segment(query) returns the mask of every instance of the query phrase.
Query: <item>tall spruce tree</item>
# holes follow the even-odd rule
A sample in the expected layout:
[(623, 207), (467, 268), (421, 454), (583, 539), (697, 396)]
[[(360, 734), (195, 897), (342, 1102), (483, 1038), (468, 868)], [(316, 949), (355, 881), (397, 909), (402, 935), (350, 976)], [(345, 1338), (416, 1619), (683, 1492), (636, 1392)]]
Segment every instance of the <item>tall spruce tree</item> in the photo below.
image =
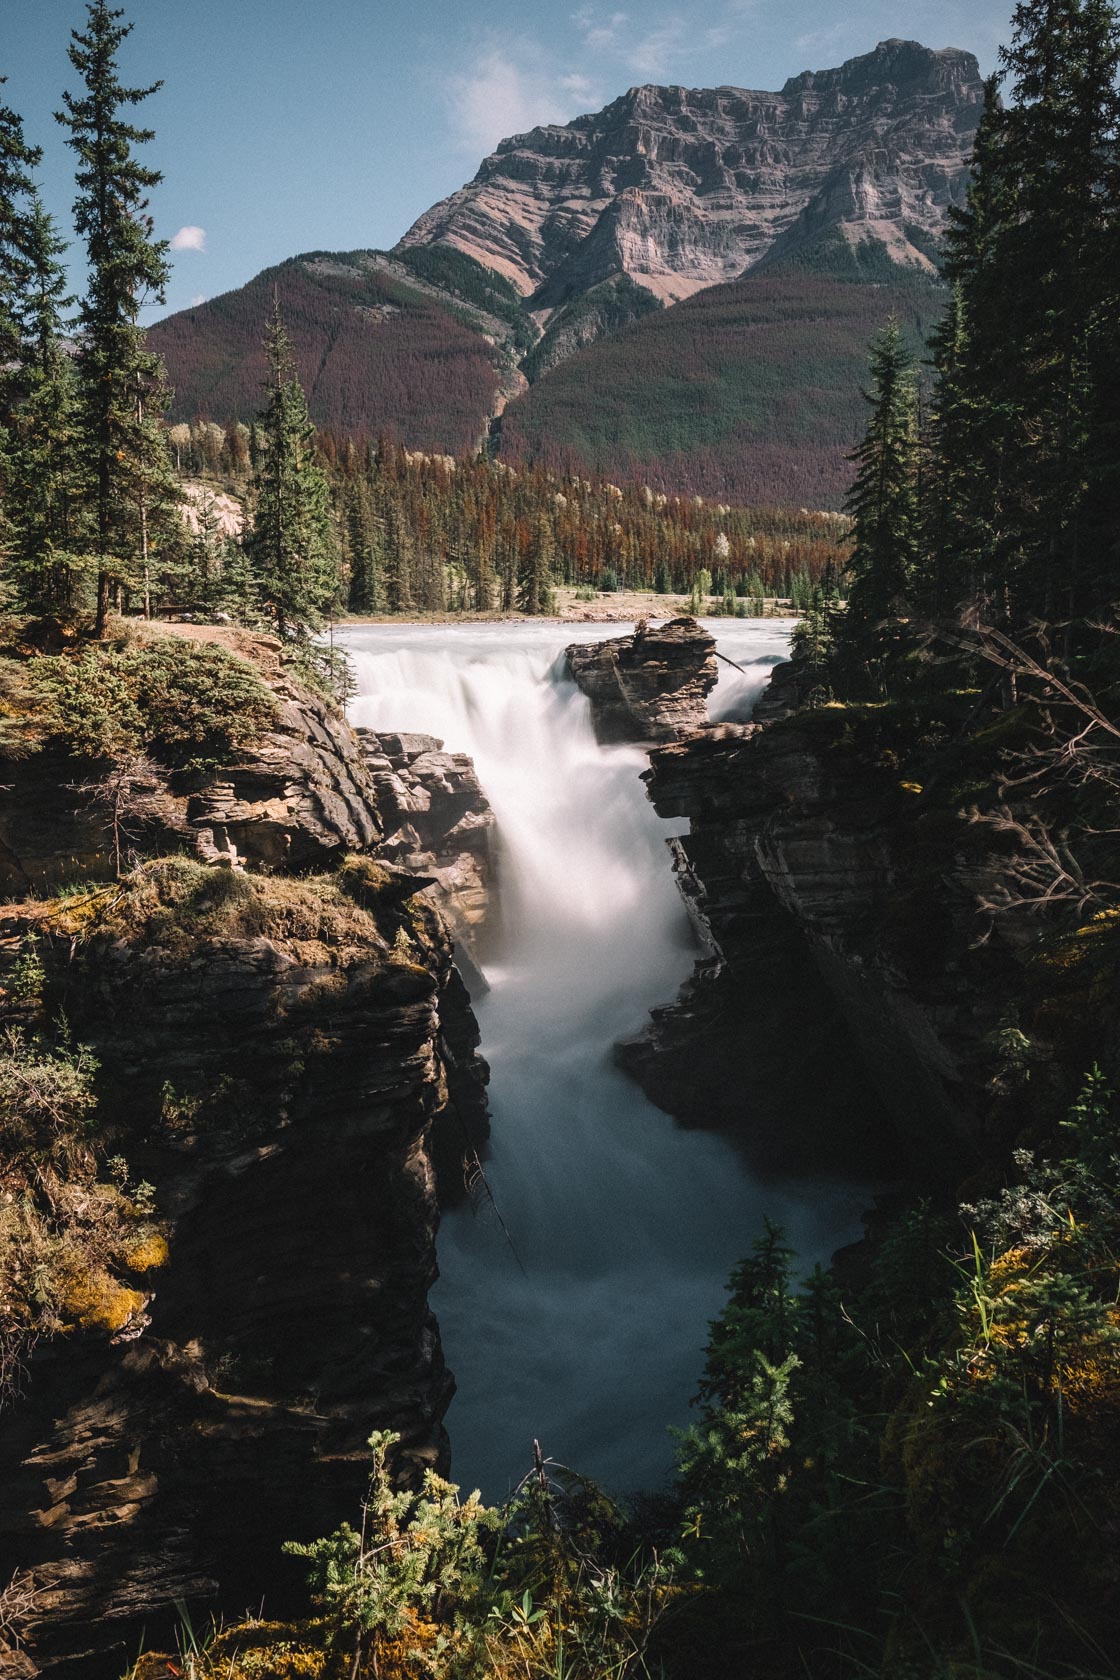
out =
[(891, 318), (873, 343), (870, 358), (871, 389), (863, 393), (871, 411), (866, 435), (853, 457), (858, 472), (846, 504), (853, 521), (853, 545), (846, 570), (851, 581), (847, 609), (838, 640), (856, 669), (874, 662), (879, 640), (877, 628), (910, 595), (919, 551), (918, 448), (918, 406), (915, 364), (903, 341), (897, 321)]
[[(11, 432), (14, 408), (18, 400), (19, 374), (23, 355), (20, 322), (20, 302), (29, 278), (28, 243), (30, 233), (27, 200), (34, 186), (32, 173), (41, 160), (41, 151), (27, 144), (20, 115), (0, 102), (0, 553), (6, 549), (12, 535)], [(0, 89), (6, 84), (7, 77), (0, 77)]]
[(527, 614), (538, 615), (547, 611), (555, 562), (555, 548), (550, 520), (542, 513), (537, 518), (527, 546), (518, 581), (518, 607)]
[(1104, 603), (1115, 589), (1117, 465), (1117, 382), (1120, 377), (1118, 183), (1120, 34), (1115, 7), (1106, 0), (1045, 0), (1016, 7), (1012, 44), (1001, 55), (1014, 99), (1005, 108), (992, 78), (976, 138), (967, 206), (950, 217), (946, 269), (959, 304), (935, 342), (934, 500), (935, 566), (958, 593), (972, 593), (1017, 633), (1033, 619), (1073, 618)]
[(382, 607), (382, 559), (380, 535), (375, 521), (369, 479), (354, 478), (345, 497), (345, 525), (349, 571), (349, 609), (359, 614), (377, 613)]
[(67, 247), (35, 192), (31, 195), (26, 249), (28, 274), (18, 306), (22, 352), (11, 444), (12, 561), (20, 603), (37, 611), (72, 607), (81, 562), (74, 551), (81, 541), (81, 481), (78, 453), (76, 368), (64, 345), (64, 312), (73, 300), (67, 296), (67, 278), (60, 260)]
[(261, 415), (255, 479), (255, 506), (247, 546), (261, 601), (275, 618), (280, 636), (302, 639), (319, 628), (340, 587), (341, 569), (327, 480), (315, 457), (315, 436), (277, 299), (264, 343), (269, 366), (268, 403)]
[(412, 573), (413, 543), (408, 521), (403, 510), (391, 493), (386, 503), (385, 520), (385, 548), (383, 568), (383, 583), (386, 607), (394, 613), (410, 610), (413, 604), (411, 580)]
[(935, 591), (939, 607), (949, 610), (966, 597), (1006, 597), (1008, 580), (1021, 562), (1015, 523), (1008, 515), (1005, 463), (1015, 450), (1020, 419), (1013, 389), (1014, 372), (1007, 354), (1009, 298), (1005, 254), (1007, 240), (1019, 217), (1018, 183), (1007, 143), (1007, 115), (999, 95), (999, 77), (992, 76), (985, 84), (984, 104), (974, 143), (971, 178), (965, 206), (951, 208), (946, 238), (945, 276), (954, 290), (950, 310), (932, 345), (936, 375), (933, 402), (932, 526), (936, 527)]
[[(27, 145), (21, 118), (15, 111), (0, 102), (0, 372), (5, 372), (20, 361), (22, 352), (19, 318), (20, 301), (29, 279), (30, 197), (34, 191), (34, 171), (42, 160), (41, 149)], [(7, 77), (0, 77), (0, 88), (6, 85)]]
[(75, 227), (85, 240), (89, 267), (88, 291), (80, 306), (77, 362), (80, 413), (97, 572), (96, 635), (104, 636), (112, 587), (144, 585), (152, 498), (171, 496), (166, 460), (154, 446), (153, 424), (167, 400), (160, 360), (146, 350), (138, 315), (145, 302), (162, 302), (169, 273), (166, 242), (154, 240), (147, 194), (163, 177), (139, 162), (135, 150), (153, 138), (153, 132), (124, 122), (121, 111), (142, 102), (161, 87), (126, 88), (119, 79), (117, 53), (134, 26), (120, 23), (124, 13), (100, 0), (88, 0), (87, 33), (73, 32), (68, 56), (84, 82), (81, 95), (65, 94), (57, 119), (69, 132), (68, 144), (78, 157)]
[(1101, 373), (1102, 348), (1111, 335), (1103, 313), (1108, 291), (1108, 228), (1115, 215), (1115, 150), (1120, 141), (1120, 31), (1115, 8), (1105, 0), (1047, 0), (1015, 7), (1013, 40), (1001, 57), (1013, 84), (1006, 143), (1018, 184), (1019, 216), (1004, 242), (1002, 270), (1013, 312), (1015, 393), (1022, 412), (1021, 445), (1012, 461), (1015, 507), (1024, 555), (1018, 590), (1020, 612), (1068, 620), (1094, 602), (1094, 557), (1083, 526), (1087, 487), (1103, 466), (1094, 444), (1092, 425)]

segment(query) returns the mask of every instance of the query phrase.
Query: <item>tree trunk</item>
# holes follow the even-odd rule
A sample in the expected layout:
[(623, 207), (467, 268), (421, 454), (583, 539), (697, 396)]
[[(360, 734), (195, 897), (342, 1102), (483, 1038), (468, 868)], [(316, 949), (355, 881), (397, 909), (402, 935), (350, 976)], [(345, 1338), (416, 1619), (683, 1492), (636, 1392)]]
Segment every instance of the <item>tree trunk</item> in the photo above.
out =
[(94, 634), (96, 639), (103, 640), (107, 638), (107, 624), (110, 596), (110, 581), (108, 572), (104, 570), (99, 570), (98, 575), (96, 617), (95, 615)]

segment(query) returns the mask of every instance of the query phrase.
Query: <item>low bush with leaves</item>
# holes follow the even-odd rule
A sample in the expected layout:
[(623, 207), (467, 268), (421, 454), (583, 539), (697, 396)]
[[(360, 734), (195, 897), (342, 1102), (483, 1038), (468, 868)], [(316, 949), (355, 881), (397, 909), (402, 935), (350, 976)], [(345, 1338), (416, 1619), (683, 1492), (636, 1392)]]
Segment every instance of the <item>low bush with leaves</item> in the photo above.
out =
[[(357, 1528), (345, 1522), (329, 1536), (284, 1548), (306, 1561), (316, 1617), (297, 1625), (247, 1622), (191, 1644), (193, 1672), (203, 1680), (290, 1680), (297, 1675), (317, 1680), (650, 1680), (664, 1672), (653, 1647), (659, 1629), (681, 1596), (672, 1562), (638, 1548), (627, 1517), (594, 1484), (540, 1456), (504, 1508), (487, 1507), (428, 1469), (418, 1490), (395, 1482), (392, 1456), (400, 1438), (389, 1431), (371, 1436), (372, 1474)], [(128, 1680), (167, 1680), (166, 1659), (151, 1655), (134, 1666)]]
[(881, 1228), (862, 1275), (817, 1271), (799, 1291), (791, 1285), (791, 1252), (771, 1227), (733, 1277), (729, 1305), (712, 1327), (700, 1420), (680, 1441), (685, 1552), (691, 1574), (712, 1590), (688, 1632), (695, 1646), (678, 1671), (691, 1677), (755, 1661), (767, 1675), (995, 1676), (1109, 1675), (1120, 1632), (1115, 1516), (1120, 1480), (1120, 1110), (1104, 1078), (1092, 1072), (1049, 1158), (1019, 1151), (1007, 1187), (946, 1217), (922, 1203)]

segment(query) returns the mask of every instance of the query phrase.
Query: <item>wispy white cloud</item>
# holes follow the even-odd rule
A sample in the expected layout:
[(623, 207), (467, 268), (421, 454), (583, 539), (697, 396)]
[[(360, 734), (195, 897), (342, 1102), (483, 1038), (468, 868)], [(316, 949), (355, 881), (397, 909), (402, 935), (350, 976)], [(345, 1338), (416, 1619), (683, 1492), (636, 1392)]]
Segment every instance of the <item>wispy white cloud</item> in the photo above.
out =
[(826, 52), (838, 50), (851, 45), (856, 34), (851, 23), (845, 21), (801, 34), (794, 38), (794, 45), (799, 51)]
[(490, 153), (500, 140), (541, 125), (564, 122), (604, 101), (602, 91), (589, 75), (567, 66), (558, 67), (546, 62), (536, 48), (528, 42), (492, 43), (479, 51), (469, 69), (453, 78), (447, 90), (458, 141), (465, 150)]
[(205, 294), (197, 294), (191, 298), (191, 306), (196, 307), (203, 304), (209, 300)]
[(637, 76), (655, 76), (665, 72), (673, 49), (683, 38), (685, 33), (684, 19), (675, 12), (664, 15), (651, 24), (639, 25), (626, 11), (602, 9), (587, 3), (571, 15), (582, 49), (606, 58)]
[(670, 82), (688, 79), (692, 62), (707, 53), (729, 49), (761, 6), (761, 0), (709, 0), (702, 27), (681, 0), (619, 6), (608, 0), (585, 0), (568, 13), (570, 50), (546, 53), (528, 37), (484, 37), (468, 65), (442, 84), (458, 145), (465, 154), (490, 153), (501, 139), (550, 123), (565, 123), (581, 112), (597, 109), (629, 82)]
[(618, 47), (630, 17), (625, 11), (600, 12), (592, 5), (584, 5), (571, 16), (582, 39), (584, 46), (593, 51), (611, 50)]
[(201, 252), (206, 252), (206, 230), (200, 226), (192, 225), (187, 225), (180, 228), (173, 236), (170, 241), (170, 248), (174, 251), (191, 250)]
[(685, 75), (690, 62), (704, 53), (728, 47), (758, 8), (760, 0), (723, 0), (723, 4), (710, 6), (705, 27), (698, 27), (696, 16), (675, 7), (646, 9), (640, 18), (626, 12), (603, 9), (586, 3), (570, 16), (584, 50), (594, 52), (627, 75), (642, 80), (668, 80)]

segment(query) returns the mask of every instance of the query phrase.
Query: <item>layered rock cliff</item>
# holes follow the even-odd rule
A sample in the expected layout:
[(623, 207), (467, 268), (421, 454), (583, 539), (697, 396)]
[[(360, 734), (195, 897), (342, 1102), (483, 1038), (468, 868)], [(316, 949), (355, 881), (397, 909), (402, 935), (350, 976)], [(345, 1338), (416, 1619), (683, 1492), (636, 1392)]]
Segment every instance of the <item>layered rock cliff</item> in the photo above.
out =
[(684, 617), (657, 626), (641, 620), (632, 635), (601, 642), (571, 644), (565, 652), (569, 674), (589, 699), (596, 736), (602, 744), (628, 742), (649, 743), (675, 740), (708, 722), (706, 699), (718, 680), (714, 639), (694, 618)]
[(826, 228), (852, 243), (875, 238), (899, 261), (927, 265), (950, 204), (961, 198), (983, 90), (975, 57), (960, 50), (931, 51), (915, 42), (892, 39), (834, 70), (793, 76), (778, 94), (735, 88), (634, 87), (600, 112), (505, 139), (471, 182), (420, 217), (401, 245), (445, 243), (504, 275), (540, 310), (552, 310), (620, 275), (667, 303), (738, 276), (770, 253), (789, 254)]
[[(677, 1005), (656, 1012), (651, 1030), (619, 1048), (619, 1058), (661, 1105), (691, 1122), (731, 1125), (767, 1158), (819, 1163), (823, 1156), (848, 1164), (921, 1165), (925, 1179), (959, 1180), (970, 1164), (992, 1157), (1069, 1102), (1085, 1069), (1115, 1046), (1118, 1020), (1108, 1001), (1107, 956), (1095, 952), (1110, 930), (1102, 923), (1040, 944), (1035, 922), (985, 913), (982, 902), (995, 900), (1006, 856), (989, 830), (972, 822), (957, 782), (974, 789), (993, 766), (993, 742), (962, 749), (934, 711), (924, 720), (903, 709), (833, 707), (798, 712), (796, 669), (785, 665), (759, 709), (770, 722), (716, 726), (653, 750), (646, 781), (660, 815), (689, 819), (690, 833), (673, 843), (674, 867), (709, 952)], [(809, 1094), (814, 1125), (808, 1139), (790, 1128), (798, 1103), (751, 1113), (741, 1100), (733, 1069), (746, 1056), (770, 1066), (769, 1093)]]
[(444, 752), (442, 740), (423, 734), (381, 733), (359, 728), (358, 734), (375, 792), (384, 834), (378, 853), (434, 880), (433, 890), (472, 969), (472, 983), (481, 983), (478, 946), (493, 908), (495, 862), (493, 840), (495, 818), (468, 755)]
[[(166, 1263), (133, 1279), (128, 1316), (100, 1325), (90, 1313), (64, 1333), (31, 1341), (21, 1388), (0, 1434), (0, 1577), (20, 1569), (36, 1591), (26, 1647), (27, 1673), (115, 1677), (147, 1634), (171, 1643), (177, 1600), (202, 1613), (283, 1599), (299, 1578), (279, 1557), (282, 1541), (324, 1533), (352, 1512), (364, 1486), (370, 1429), (390, 1427), (402, 1434), (402, 1473), (446, 1462), (443, 1416), (452, 1391), (426, 1295), (434, 1277), (438, 1211), (433, 1156), (466, 1158), (485, 1131), (485, 1065), (446, 923), (427, 896), (433, 881), (376, 856), (383, 832), (361, 744), (336, 712), (271, 667), (265, 648), (264, 675), (280, 703), (276, 725), (253, 750), (219, 771), (165, 778), (148, 823), (152, 846), (117, 884), (102, 885), (107, 841), (94, 812), (71, 792), (75, 767), (39, 754), (10, 766), (15, 777), (35, 776), (39, 807), (32, 822), (17, 789), (2, 817), (10, 886), (37, 889), (4, 908), (0, 949), (9, 1008), (15, 995), (12, 963), (34, 932), (43, 1031), (65, 1019), (67, 1042), (88, 1043), (97, 1059), (98, 1121), (122, 1172), (150, 1186), (169, 1244)], [(83, 842), (67, 859), (68, 891), (49, 897), (60, 835)]]

